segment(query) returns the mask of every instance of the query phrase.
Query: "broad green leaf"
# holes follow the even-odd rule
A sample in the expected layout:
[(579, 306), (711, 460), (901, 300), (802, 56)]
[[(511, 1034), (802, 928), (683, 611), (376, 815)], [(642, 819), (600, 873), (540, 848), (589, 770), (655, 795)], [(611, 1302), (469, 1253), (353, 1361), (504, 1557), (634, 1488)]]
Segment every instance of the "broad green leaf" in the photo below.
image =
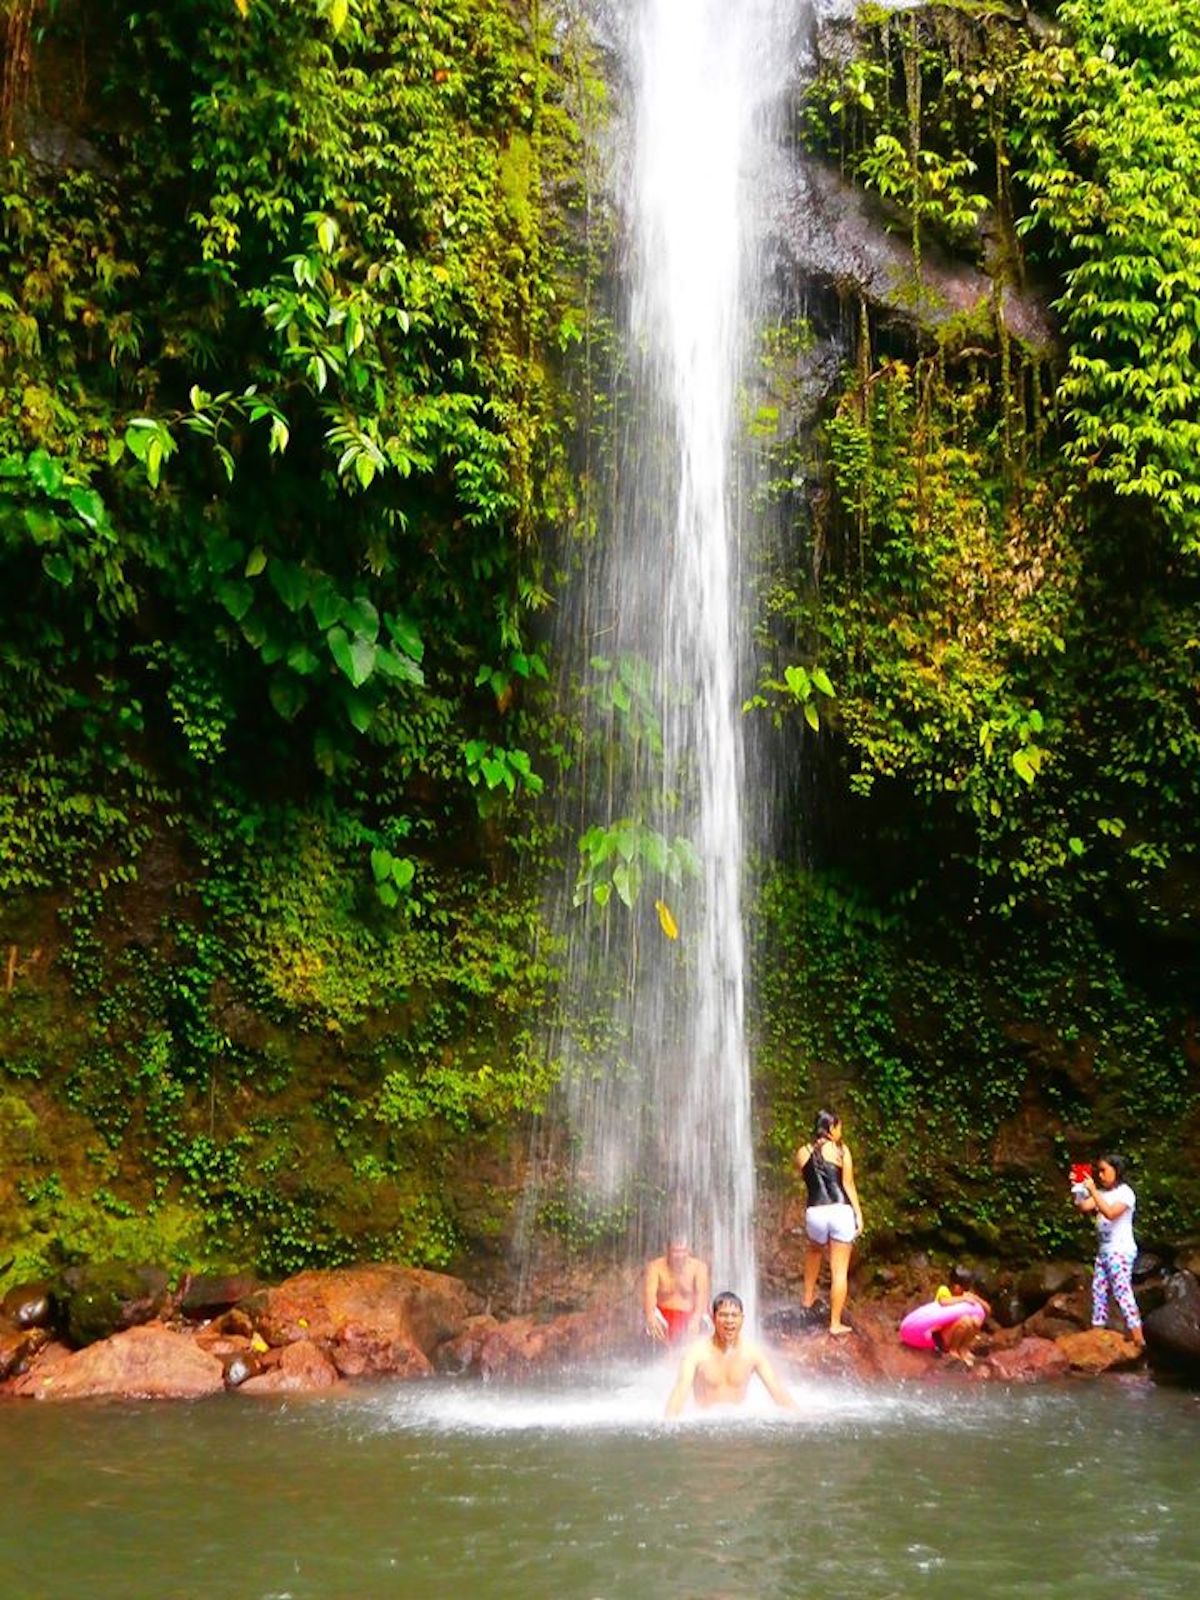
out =
[(277, 674), (272, 677), (269, 689), (269, 695), (272, 705), (285, 721), (292, 721), (304, 705), (308, 697), (307, 687), (299, 680), (290, 674)]
[(64, 587), (69, 586), (73, 580), (74, 570), (69, 558), (61, 552), (48, 552), (43, 555), (42, 562), (43, 569), (50, 578)]
[(330, 580), (325, 576), (312, 581), (308, 602), (318, 628), (325, 631), (341, 618), (343, 603), (341, 597)]
[(377, 639), (379, 630), (379, 614), (373, 602), (366, 595), (358, 595), (343, 603), (341, 610), (341, 620), (355, 633), (373, 642)]
[(390, 877), (394, 859), (388, 850), (376, 847), (370, 851), (370, 860), (373, 874), (376, 882), (382, 882)]
[(832, 683), (828, 675), (823, 668), (818, 667), (813, 669), (811, 676), (813, 683), (817, 690), (828, 697), (834, 697), (835, 691)]
[(29, 455), (26, 465), (28, 476), (38, 489), (47, 494), (57, 494), (62, 485), (64, 476), (62, 466), (43, 449), (36, 449)]
[(276, 593), (284, 605), (293, 612), (299, 611), (309, 598), (310, 586), (310, 575), (296, 563), (277, 557), (271, 557), (267, 569), (267, 576)]
[(352, 680), (355, 668), (350, 650), (350, 639), (344, 628), (338, 626), (329, 630), (326, 635), (326, 642), (335, 663), (347, 678)]
[(798, 699), (802, 701), (807, 701), (811, 693), (811, 687), (809, 675), (803, 666), (792, 665), (785, 668), (784, 679), (788, 690)]
[(61, 527), (58, 518), (52, 513), (37, 507), (25, 507), (22, 514), (23, 520), (28, 531), (37, 544), (57, 543), (60, 537)]
[(267, 556), (262, 547), (259, 546), (252, 550), (245, 563), (244, 574), (248, 579), (260, 574), (265, 568), (267, 564)]
[(94, 530), (100, 527), (106, 521), (106, 512), (102, 498), (94, 489), (80, 485), (74, 485), (68, 490), (66, 498), (72, 509), (88, 528)]
[(304, 677), (313, 676), (320, 668), (320, 659), (307, 643), (293, 643), (287, 654), (287, 664), (295, 672)]
[(385, 614), (385, 624), (394, 641), (401, 650), (415, 661), (420, 662), (424, 655), (424, 644), (417, 626), (402, 612)]
[(353, 694), (348, 694), (345, 701), (347, 714), (352, 724), (358, 732), (365, 733), (369, 728), (374, 718), (374, 710), (370, 703), (364, 697)]
[(235, 621), (242, 621), (249, 611), (253, 603), (253, 591), (248, 582), (234, 579), (222, 579), (215, 587), (215, 593), (218, 600)]

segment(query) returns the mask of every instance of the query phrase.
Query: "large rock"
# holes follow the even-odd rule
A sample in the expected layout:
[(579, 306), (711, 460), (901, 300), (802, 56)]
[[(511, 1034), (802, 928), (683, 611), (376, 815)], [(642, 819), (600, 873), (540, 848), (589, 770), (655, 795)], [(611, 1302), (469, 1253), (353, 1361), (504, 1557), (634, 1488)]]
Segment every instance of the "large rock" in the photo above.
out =
[(1024, 1332), (1035, 1337), (1055, 1339), (1089, 1328), (1091, 1319), (1091, 1289), (1080, 1287), (1054, 1294), (1041, 1309), (1028, 1318), (1024, 1325)]
[(1028, 1383), (1066, 1376), (1070, 1370), (1070, 1360), (1054, 1341), (1035, 1337), (1024, 1337), (1016, 1344), (1004, 1349), (995, 1350), (987, 1357), (986, 1368), (988, 1375), (1013, 1383)]
[(58, 1345), (51, 1346), (33, 1362), (28, 1372), (12, 1385), (13, 1394), (44, 1400), (63, 1400), (99, 1397), (138, 1399), (194, 1399), (220, 1392), (224, 1387), (223, 1362), (198, 1347), (192, 1337), (154, 1323), (129, 1329), (71, 1354)]
[[(919, 276), (914, 269), (911, 243), (879, 198), (848, 182), (832, 164), (807, 156), (776, 176), (769, 204), (771, 227), (791, 268), (808, 281), (843, 293), (849, 289), (905, 324), (935, 330), (963, 316), (978, 316), (985, 325), (993, 315), (995, 286), (986, 273), (929, 243), (924, 248)], [(1050, 351), (1056, 338), (1052, 318), (1044, 304), (1031, 294), (1005, 289), (1000, 313), (1008, 332), (1036, 351)]]
[(3, 1315), (18, 1328), (49, 1328), (53, 1322), (54, 1304), (50, 1287), (45, 1281), (18, 1285), (8, 1291), (3, 1298)]
[(0, 1318), (0, 1381), (24, 1371), (29, 1363), (49, 1341), (50, 1335), (45, 1328), (16, 1325), (7, 1318)]
[(1106, 1328), (1093, 1327), (1080, 1332), (1074, 1332), (1058, 1338), (1056, 1344), (1074, 1371), (1095, 1375), (1111, 1369), (1135, 1364), (1142, 1359), (1143, 1351), (1132, 1340)]
[(1184, 1271), (1173, 1274), (1166, 1282), (1164, 1303), (1144, 1318), (1144, 1329), (1150, 1354), (1154, 1361), (1183, 1369), (1193, 1375), (1200, 1375), (1200, 1281), (1192, 1272)]
[(460, 1280), (443, 1274), (386, 1264), (302, 1273), (265, 1292), (255, 1301), (254, 1314), (259, 1331), (270, 1345), (283, 1345), (309, 1339), (326, 1348), (338, 1369), (348, 1375), (389, 1374), (412, 1377), (429, 1374), (436, 1350), (462, 1333), (469, 1318), (482, 1310), (482, 1301)]
[(250, 1273), (230, 1274), (189, 1274), (185, 1280), (178, 1298), (179, 1311), (186, 1317), (195, 1321), (206, 1320), (217, 1316), (249, 1298), (259, 1290), (260, 1282)]
[(1055, 1296), (1080, 1287), (1085, 1282), (1086, 1270), (1081, 1264), (1047, 1261), (1029, 1267), (1020, 1274), (1016, 1284), (1016, 1292), (1026, 1318), (1041, 1309)]
[(620, 1333), (602, 1312), (577, 1311), (548, 1316), (523, 1315), (501, 1320), (486, 1315), (472, 1318), (458, 1337), (442, 1346), (436, 1354), (436, 1368), (443, 1373), (479, 1375), (485, 1378), (520, 1378), (542, 1370), (560, 1368), (588, 1360), (597, 1360), (621, 1345)]
[(117, 1263), (97, 1263), (68, 1269), (64, 1274), (59, 1295), (62, 1328), (71, 1344), (82, 1347), (107, 1338), (112, 1333), (151, 1321), (162, 1311), (167, 1299), (168, 1275), (158, 1268)]
[(338, 1372), (328, 1355), (312, 1340), (301, 1340), (282, 1348), (274, 1366), (231, 1383), (229, 1387), (236, 1387), (239, 1394), (264, 1395), (284, 1393), (304, 1393), (330, 1389), (339, 1383)]

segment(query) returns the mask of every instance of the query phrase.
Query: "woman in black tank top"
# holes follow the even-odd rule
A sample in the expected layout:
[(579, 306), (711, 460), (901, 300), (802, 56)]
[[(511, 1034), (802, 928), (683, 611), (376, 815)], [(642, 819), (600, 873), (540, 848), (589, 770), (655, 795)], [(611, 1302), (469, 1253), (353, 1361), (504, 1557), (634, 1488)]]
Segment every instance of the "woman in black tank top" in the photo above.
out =
[(830, 1333), (839, 1337), (852, 1331), (842, 1318), (848, 1291), (848, 1272), (853, 1240), (862, 1230), (862, 1213), (855, 1182), (852, 1155), (842, 1139), (842, 1122), (835, 1112), (821, 1110), (817, 1116), (811, 1141), (798, 1147), (794, 1164), (805, 1182), (807, 1205), (805, 1224), (808, 1241), (805, 1261), (804, 1306), (813, 1306), (823, 1259), (827, 1251), (830, 1265)]

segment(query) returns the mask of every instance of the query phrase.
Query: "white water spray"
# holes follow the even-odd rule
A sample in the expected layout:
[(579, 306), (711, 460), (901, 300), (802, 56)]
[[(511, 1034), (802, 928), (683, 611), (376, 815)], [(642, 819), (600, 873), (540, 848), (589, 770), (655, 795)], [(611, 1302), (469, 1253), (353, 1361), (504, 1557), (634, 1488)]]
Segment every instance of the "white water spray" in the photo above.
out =
[[(743, 632), (741, 541), (746, 533), (735, 439), (739, 383), (762, 295), (756, 272), (752, 207), (787, 54), (786, 19), (796, 8), (772, 0), (630, 0), (626, 40), (633, 123), (627, 189), (628, 291), (623, 319), (627, 365), (618, 397), (613, 480), (598, 548), (588, 556), (578, 598), (563, 611), (563, 639), (576, 643), (578, 676), (603, 714), (576, 821), (691, 845), (701, 867), (695, 884), (674, 883), (653, 855), (632, 858), (642, 873), (640, 898), (629, 913), (616, 902), (575, 915), (565, 990), (577, 1022), (563, 1034), (571, 1118), (577, 1136), (576, 1187), (624, 1211), (639, 1255), (663, 1248), (669, 1219), (685, 1219), (695, 1248), (712, 1262), (714, 1288), (736, 1288), (753, 1316), (756, 1287), (753, 1226), (755, 1186), (745, 1014), (746, 961), (742, 901), (747, 781), (739, 707), (749, 688)], [(679, 923), (680, 939), (672, 941), (652, 910), (656, 896)]]

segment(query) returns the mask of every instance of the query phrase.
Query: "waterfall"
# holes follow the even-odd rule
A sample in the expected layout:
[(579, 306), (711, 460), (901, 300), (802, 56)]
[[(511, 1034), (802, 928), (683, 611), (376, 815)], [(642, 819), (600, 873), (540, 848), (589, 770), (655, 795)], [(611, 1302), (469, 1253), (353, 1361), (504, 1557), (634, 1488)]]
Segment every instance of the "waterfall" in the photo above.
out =
[(741, 704), (751, 686), (745, 629), (743, 542), (748, 538), (748, 492), (737, 447), (739, 389), (763, 297), (750, 201), (769, 146), (787, 50), (785, 18), (797, 9), (774, 0), (629, 0), (621, 15), (629, 120), (616, 191), (624, 242), (609, 449), (598, 526), (560, 608), (558, 649), (569, 657), (586, 731), (575, 787), (574, 829), (590, 840), (568, 927), (561, 1051), (572, 1145), (574, 1205), (588, 1205), (592, 1234), (643, 1256), (664, 1249), (667, 1227), (685, 1227), (712, 1268), (714, 1289), (735, 1288), (752, 1314), (757, 1291), (753, 1228), (755, 1180), (745, 1013), (746, 961), (742, 898), (747, 842), (747, 796), (756, 786), (743, 749)]

